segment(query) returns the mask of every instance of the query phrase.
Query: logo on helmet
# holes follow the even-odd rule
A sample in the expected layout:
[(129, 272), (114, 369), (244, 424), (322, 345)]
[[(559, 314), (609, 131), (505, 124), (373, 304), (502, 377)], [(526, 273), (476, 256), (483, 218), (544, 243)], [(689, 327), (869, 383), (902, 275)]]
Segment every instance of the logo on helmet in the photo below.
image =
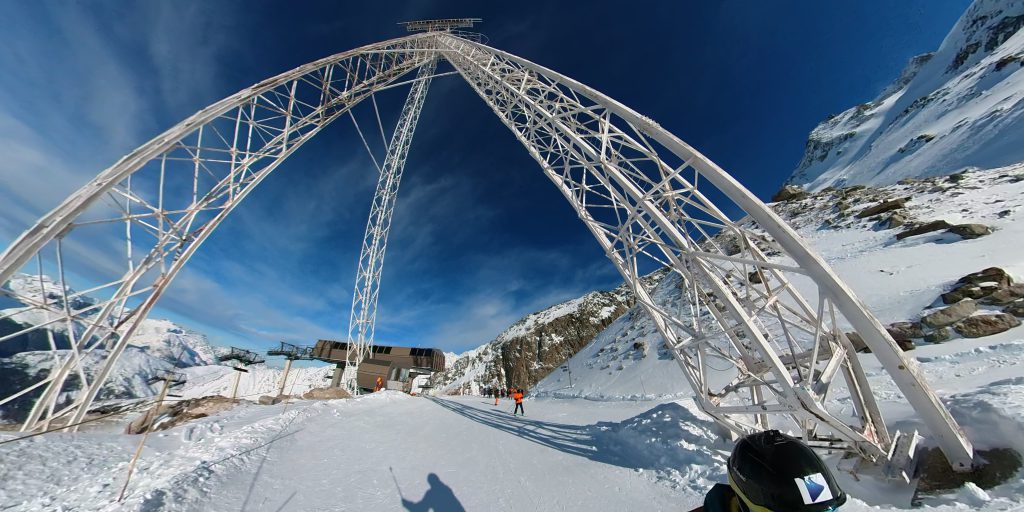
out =
[(802, 497), (804, 504), (812, 504), (824, 502), (833, 499), (832, 493), (824, 476), (819, 472), (814, 474), (805, 476), (801, 478), (795, 478), (794, 480)]

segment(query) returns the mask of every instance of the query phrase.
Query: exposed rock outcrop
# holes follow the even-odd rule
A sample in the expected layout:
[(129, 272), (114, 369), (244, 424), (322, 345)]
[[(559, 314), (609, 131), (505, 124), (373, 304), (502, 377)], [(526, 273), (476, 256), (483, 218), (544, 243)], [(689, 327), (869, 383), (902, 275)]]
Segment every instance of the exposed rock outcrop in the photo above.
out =
[(967, 338), (976, 338), (1000, 333), (1017, 326), (1021, 325), (1021, 321), (1012, 315), (1004, 313), (996, 313), (996, 314), (972, 316), (957, 323), (953, 326), (957, 333)]
[(1017, 317), (1024, 317), (1024, 301), (1019, 301), (1006, 306), (1002, 312), (1013, 315)]
[(935, 312), (925, 315), (921, 319), (921, 324), (933, 328), (938, 328), (952, 325), (968, 317), (978, 310), (977, 305), (974, 300), (966, 299), (948, 307), (943, 308)]
[(925, 342), (932, 343), (941, 343), (950, 340), (952, 336), (952, 333), (949, 327), (942, 327), (931, 332), (927, 334), (923, 338)]
[(966, 283), (981, 283), (994, 282), (1001, 286), (1008, 286), (1013, 283), (1012, 279), (1006, 271), (997, 267), (990, 267), (980, 271), (968, 274), (960, 278), (957, 282), (961, 284)]
[(887, 328), (888, 333), (896, 340), (906, 340), (918, 338), (923, 338), (925, 334), (921, 324), (917, 322), (897, 322), (889, 325)]
[(943, 220), (935, 220), (910, 228), (895, 235), (896, 239), (901, 240), (909, 237), (928, 233), (936, 231), (945, 230), (950, 228), (951, 224)]
[[(608, 292), (592, 292), (580, 298), (562, 303), (525, 317), (513, 325), (491, 342), (461, 356), (445, 371), (434, 375), (431, 382), (445, 393), (473, 393), (496, 384), (503, 387), (529, 388), (574, 355), (606, 327), (624, 313), (632, 300), (632, 294), (623, 286)], [(666, 274), (660, 271), (644, 278), (654, 283)]]
[(908, 200), (907, 198), (902, 198), (898, 199), (886, 201), (864, 209), (857, 213), (857, 218), (865, 218), (903, 208)]
[(950, 227), (948, 231), (959, 236), (964, 239), (973, 239), (988, 235), (992, 233), (992, 228), (981, 224), (968, 223), (970, 224), (961, 224)]
[(799, 200), (808, 196), (808, 193), (798, 186), (786, 185), (772, 196), (771, 201), (775, 202), (795, 200)]
[(995, 305), (1008, 305), (1020, 299), (1024, 298), (1024, 283), (1019, 283), (1008, 286), (1000, 287), (980, 301), (984, 304)]

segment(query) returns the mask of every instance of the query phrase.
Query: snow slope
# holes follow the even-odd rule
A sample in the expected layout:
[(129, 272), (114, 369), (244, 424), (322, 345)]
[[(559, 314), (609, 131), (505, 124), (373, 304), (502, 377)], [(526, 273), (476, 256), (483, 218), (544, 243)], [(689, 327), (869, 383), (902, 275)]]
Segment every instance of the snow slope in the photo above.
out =
[[(724, 481), (724, 461), (730, 447), (716, 440), (714, 425), (687, 400), (654, 402), (596, 402), (584, 400), (530, 399), (526, 402), (527, 417), (511, 417), (506, 410), (480, 398), (427, 399), (386, 391), (352, 400), (300, 401), (266, 407), (248, 404), (149, 436), (122, 505), (116, 502), (137, 437), (97, 431), (77, 434), (51, 434), (42, 439), (0, 445), (3, 460), (33, 460), (24, 466), (0, 465), (0, 502), (9, 510), (423, 510), (516, 511), (557, 510), (619, 511), (624, 510), (680, 511), (697, 507), (711, 483)], [(987, 438), (997, 443), (1010, 439), (1022, 450), (1020, 418), (1024, 412), (1024, 382), (1020, 377), (948, 398), (954, 412), (975, 411), (969, 427), (990, 429)], [(969, 487), (942, 495), (923, 497), (921, 511), (1015, 510), (1024, 504), (1024, 481), (1012, 480), (987, 491)], [(843, 511), (909, 510), (909, 497), (892, 487), (855, 479), (839, 472), (839, 483), (852, 496)]]
[(898, 79), (873, 100), (831, 117), (813, 130), (809, 138), (804, 158), (788, 181), (814, 191), (830, 186), (893, 184), (903, 178), (949, 174), (965, 168), (993, 168), (1024, 161), (1024, 30), (1024, 0), (976, 0), (949, 33), (936, 52), (914, 57)]

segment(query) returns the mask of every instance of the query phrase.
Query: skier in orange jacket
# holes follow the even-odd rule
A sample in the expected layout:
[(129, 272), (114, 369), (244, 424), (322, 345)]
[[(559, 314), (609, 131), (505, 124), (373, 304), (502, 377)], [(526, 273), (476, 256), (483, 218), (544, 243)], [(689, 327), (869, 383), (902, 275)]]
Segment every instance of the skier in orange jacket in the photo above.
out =
[(513, 414), (514, 416), (516, 413), (516, 411), (521, 412), (523, 416), (525, 416), (525, 412), (523, 408), (523, 404), (524, 390), (518, 389), (512, 395), (515, 401), (515, 406)]

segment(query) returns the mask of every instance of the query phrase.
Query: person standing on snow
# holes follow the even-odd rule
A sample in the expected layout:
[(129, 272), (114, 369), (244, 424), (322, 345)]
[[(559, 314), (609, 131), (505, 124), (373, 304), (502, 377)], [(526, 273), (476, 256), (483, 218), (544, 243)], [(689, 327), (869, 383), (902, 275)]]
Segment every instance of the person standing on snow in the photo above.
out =
[(498, 389), (494, 387), (494, 399), (495, 397), (494, 405), (497, 406), (499, 405), (500, 394)]
[(515, 415), (517, 411), (522, 413), (523, 416), (525, 416), (525, 412), (523, 408), (524, 389), (518, 389), (512, 395), (515, 401), (515, 406), (514, 410), (513, 415)]
[(704, 505), (690, 512), (818, 512), (835, 511), (846, 502), (847, 496), (839, 487), (829, 469), (812, 449), (797, 439), (775, 430), (770, 430), (749, 435), (738, 441), (727, 462), (728, 484), (715, 484), (705, 497)]

